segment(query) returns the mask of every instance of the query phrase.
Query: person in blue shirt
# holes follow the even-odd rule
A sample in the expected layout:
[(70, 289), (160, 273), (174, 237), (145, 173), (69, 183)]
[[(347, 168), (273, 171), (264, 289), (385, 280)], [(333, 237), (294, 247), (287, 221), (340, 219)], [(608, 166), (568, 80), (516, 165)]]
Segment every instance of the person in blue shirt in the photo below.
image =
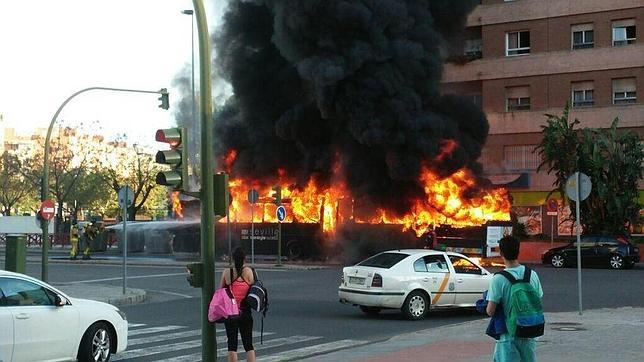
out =
[[(506, 332), (502, 334), (496, 342), (493, 359), (494, 362), (503, 362), (507, 361), (516, 362), (531, 362), (536, 361), (536, 338), (523, 338), (515, 337)], [(520, 248), (520, 244), (519, 240), (512, 236), (505, 236), (499, 242), (500, 253), (505, 265), (505, 270), (512, 274), (516, 279), (522, 279), (526, 268), (517, 261)], [(486, 311), (489, 316), (493, 316), (498, 306), (510, 301), (510, 293), (511, 285), (510, 281), (502, 275), (496, 274), (491, 281), (487, 296), (487, 306)], [(543, 293), (539, 278), (536, 272), (532, 269), (530, 282), (541, 298)], [(507, 321), (509, 308), (504, 308), (505, 315)]]

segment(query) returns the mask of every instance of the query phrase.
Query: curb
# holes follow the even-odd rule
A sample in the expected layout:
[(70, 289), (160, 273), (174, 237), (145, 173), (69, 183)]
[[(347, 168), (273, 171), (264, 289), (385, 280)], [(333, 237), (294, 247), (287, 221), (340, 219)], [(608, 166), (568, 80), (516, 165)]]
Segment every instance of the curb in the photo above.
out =
[(126, 288), (126, 294), (122, 294), (122, 288), (109, 285), (93, 284), (58, 283), (53, 285), (73, 298), (93, 300), (110, 304), (117, 306), (122, 305), (127, 305), (143, 303), (147, 300), (147, 293), (145, 290), (136, 288)]

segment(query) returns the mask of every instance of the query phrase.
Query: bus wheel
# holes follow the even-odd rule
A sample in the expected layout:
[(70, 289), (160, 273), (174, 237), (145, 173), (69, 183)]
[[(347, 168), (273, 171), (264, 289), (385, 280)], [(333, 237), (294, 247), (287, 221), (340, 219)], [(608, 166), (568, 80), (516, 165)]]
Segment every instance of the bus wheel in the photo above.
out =
[(290, 241), (287, 245), (286, 249), (286, 253), (289, 259), (292, 260), (300, 259), (302, 256), (302, 248), (300, 243), (296, 241)]

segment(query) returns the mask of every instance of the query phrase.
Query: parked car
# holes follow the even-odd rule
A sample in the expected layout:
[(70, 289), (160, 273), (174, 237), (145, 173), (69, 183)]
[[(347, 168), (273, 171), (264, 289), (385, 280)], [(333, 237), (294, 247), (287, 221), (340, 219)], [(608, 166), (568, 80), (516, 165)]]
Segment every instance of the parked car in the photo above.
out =
[[(634, 264), (640, 261), (639, 248), (626, 239), (621, 237), (605, 236), (582, 236), (580, 246), (581, 252), (582, 266), (587, 265), (609, 267), (613, 269), (632, 268)], [(568, 245), (554, 248), (548, 250), (542, 254), (542, 263), (551, 265), (556, 268), (561, 268), (567, 266), (577, 266), (577, 242), (573, 242)]]
[(0, 361), (108, 361), (112, 354), (126, 350), (128, 335), (128, 326), (125, 314), (113, 305), (94, 301), (72, 298), (46, 283), (22, 274), (4, 271), (0, 271)]
[(377, 314), (383, 309), (400, 309), (410, 320), (418, 320), (424, 318), (430, 309), (446, 307), (473, 307), (484, 291), (488, 289), (492, 274), (474, 261), (461, 254), (422, 249), (388, 251), (377, 254), (353, 266), (344, 268), (338, 293), (341, 302), (358, 306), (365, 314)]

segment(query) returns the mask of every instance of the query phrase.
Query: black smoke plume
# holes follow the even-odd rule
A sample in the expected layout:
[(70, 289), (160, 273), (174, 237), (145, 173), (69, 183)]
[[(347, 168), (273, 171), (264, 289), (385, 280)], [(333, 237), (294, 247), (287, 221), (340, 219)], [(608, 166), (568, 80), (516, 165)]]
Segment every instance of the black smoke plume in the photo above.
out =
[[(481, 166), (476, 162), (488, 134), (488, 123), (480, 109), (465, 99), (439, 94), (443, 59), (458, 47), (467, 15), (478, 2), (451, 0), (257, 0), (252, 1), (231, 1), (221, 28), (214, 37), (214, 66), (218, 76), (231, 83), (234, 94), (215, 115), (215, 132), (216, 154), (222, 158), (231, 148), (239, 152), (231, 170), (232, 177), (242, 176), (270, 183), (282, 168), (302, 186), (313, 176), (320, 184), (329, 184), (337, 177), (342, 177), (353, 195), (374, 206), (402, 212), (409, 211), (410, 201), (425, 195), (417, 177), (424, 166), (445, 177), (464, 166), (478, 172)], [(457, 147), (445, 147), (454, 140)]]

